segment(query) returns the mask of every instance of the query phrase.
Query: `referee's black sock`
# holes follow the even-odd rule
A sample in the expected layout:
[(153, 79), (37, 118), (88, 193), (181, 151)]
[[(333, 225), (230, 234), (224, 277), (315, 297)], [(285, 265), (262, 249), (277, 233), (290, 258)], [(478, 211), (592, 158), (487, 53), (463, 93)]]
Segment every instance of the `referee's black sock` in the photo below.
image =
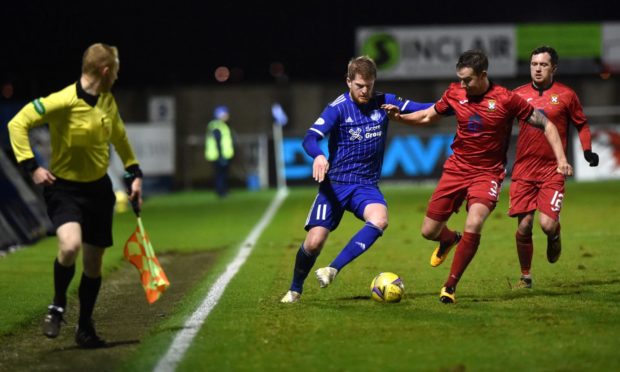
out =
[(66, 308), (67, 298), (66, 293), (69, 285), (71, 281), (74, 276), (75, 270), (75, 264), (71, 266), (67, 267), (60, 264), (57, 257), (54, 262), (54, 288), (55, 292), (53, 302), (54, 306), (62, 307), (64, 309)]
[(78, 291), (80, 303), (80, 312), (78, 326), (81, 327), (89, 327), (91, 324), (91, 319), (101, 284), (102, 279), (101, 276), (97, 278), (89, 278), (83, 273)]

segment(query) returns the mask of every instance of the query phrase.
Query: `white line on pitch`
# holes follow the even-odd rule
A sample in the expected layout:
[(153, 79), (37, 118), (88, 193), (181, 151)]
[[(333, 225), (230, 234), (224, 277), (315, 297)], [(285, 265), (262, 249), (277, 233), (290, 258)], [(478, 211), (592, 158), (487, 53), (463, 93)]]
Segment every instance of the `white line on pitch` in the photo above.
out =
[(159, 361), (153, 372), (171, 372), (175, 370), (177, 365), (182, 359), (193, 339), (200, 329), (205, 320), (211, 311), (217, 304), (227, 286), (245, 262), (263, 231), (270, 222), (284, 200), (288, 194), (287, 188), (281, 188), (277, 193), (274, 199), (260, 220), (241, 245), (238, 253), (231, 263), (227, 267), (224, 273), (220, 275), (201, 304), (185, 323), (182, 330), (177, 334), (165, 355)]

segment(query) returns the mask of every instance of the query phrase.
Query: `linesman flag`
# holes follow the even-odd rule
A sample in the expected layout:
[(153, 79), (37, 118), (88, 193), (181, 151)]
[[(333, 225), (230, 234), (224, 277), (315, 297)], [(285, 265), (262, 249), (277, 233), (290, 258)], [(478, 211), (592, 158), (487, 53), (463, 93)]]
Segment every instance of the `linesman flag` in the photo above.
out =
[[(161, 295), (170, 285), (169, 281), (154, 252), (152, 245), (144, 227), (140, 215), (140, 208), (137, 199), (132, 201), (132, 206), (137, 218), (138, 225), (136, 229), (126, 242), (124, 248), (124, 255), (127, 260), (136, 267), (140, 275), (142, 285), (145, 291), (147, 301), (151, 304), (158, 300)], [(134, 178), (131, 175), (126, 174), (124, 180), (129, 189)]]

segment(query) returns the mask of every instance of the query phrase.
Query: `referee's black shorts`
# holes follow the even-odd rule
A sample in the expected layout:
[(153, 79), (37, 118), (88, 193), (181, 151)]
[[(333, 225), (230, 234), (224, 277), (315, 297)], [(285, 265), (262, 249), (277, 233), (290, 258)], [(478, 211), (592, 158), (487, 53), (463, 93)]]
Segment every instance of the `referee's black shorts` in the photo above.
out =
[(55, 232), (62, 225), (68, 222), (78, 222), (82, 227), (82, 242), (99, 247), (109, 247), (113, 245), (112, 232), (112, 224), (115, 201), (115, 197), (110, 179), (107, 174), (103, 177), (93, 182), (78, 182), (66, 180), (57, 177), (53, 185), (44, 187), (44, 194), (48, 214), (53, 224)]

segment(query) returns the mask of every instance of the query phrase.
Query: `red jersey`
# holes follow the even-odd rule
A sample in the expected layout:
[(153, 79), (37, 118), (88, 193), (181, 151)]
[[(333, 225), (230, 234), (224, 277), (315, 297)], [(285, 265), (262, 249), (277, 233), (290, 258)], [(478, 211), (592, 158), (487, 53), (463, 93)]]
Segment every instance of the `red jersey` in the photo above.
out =
[[(556, 125), (563, 145), (564, 151), (566, 153), (568, 133), (568, 123), (572, 122), (578, 129), (583, 150), (591, 149), (591, 137), (589, 127), (580, 102), (575, 92), (567, 86), (558, 82), (553, 82), (549, 88), (543, 90), (535, 87), (531, 84), (524, 84), (513, 91), (525, 99)], [(515, 163), (512, 174), (512, 179), (520, 179), (536, 181), (545, 181), (556, 174), (557, 162), (551, 146), (544, 135), (544, 131), (528, 124), (521, 120), (519, 124), (520, 130), (517, 143)]]
[(533, 107), (517, 94), (501, 86), (491, 83), (490, 87), (482, 96), (468, 97), (465, 90), (457, 83), (452, 83), (434, 107), (439, 114), (449, 114), (454, 111), (457, 121), (457, 130), (452, 146), (453, 153), (444, 164), (444, 168), (450, 168), (461, 171), (474, 170), (502, 171), (506, 163), (506, 156), (513, 124), (515, 118), (525, 121), (533, 111)]

